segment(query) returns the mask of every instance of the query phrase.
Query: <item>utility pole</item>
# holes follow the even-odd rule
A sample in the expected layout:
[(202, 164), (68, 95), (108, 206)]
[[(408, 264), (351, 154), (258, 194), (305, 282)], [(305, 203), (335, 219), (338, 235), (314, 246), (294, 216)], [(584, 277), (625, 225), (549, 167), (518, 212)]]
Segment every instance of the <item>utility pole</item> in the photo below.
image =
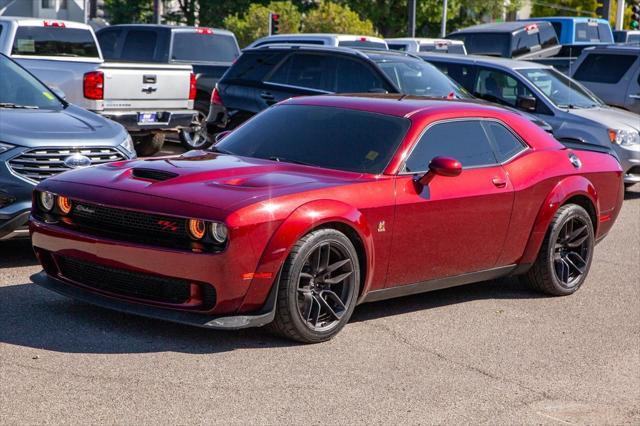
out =
[(447, 4), (447, 0), (443, 0), (443, 11), (442, 15), (441, 32), (441, 37), (445, 37), (446, 35), (447, 15), (447, 10), (448, 6)]
[(416, 19), (416, 0), (408, 0), (408, 36), (411, 37), (415, 37)]
[(157, 24), (161, 24), (162, 14), (162, 5), (161, 0), (153, 0), (153, 23)]
[(623, 28), (624, 13), (625, 7), (625, 0), (618, 0), (617, 5), (616, 15), (615, 28), (617, 30), (622, 30)]

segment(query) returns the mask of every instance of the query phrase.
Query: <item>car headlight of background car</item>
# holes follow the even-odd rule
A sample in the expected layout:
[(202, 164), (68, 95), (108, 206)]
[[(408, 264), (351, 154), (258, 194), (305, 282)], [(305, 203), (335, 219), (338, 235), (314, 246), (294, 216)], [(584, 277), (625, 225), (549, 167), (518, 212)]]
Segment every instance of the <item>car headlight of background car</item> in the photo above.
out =
[(136, 155), (135, 147), (132, 139), (130, 135), (128, 133), (125, 139), (120, 145), (120, 147), (130, 154), (133, 157), (137, 156)]
[(0, 154), (1, 154), (13, 148), (14, 148), (14, 146), (9, 144), (0, 142)]
[(611, 142), (624, 146), (628, 146), (638, 144), (640, 144), (640, 133), (634, 130), (614, 129), (609, 129), (609, 137)]

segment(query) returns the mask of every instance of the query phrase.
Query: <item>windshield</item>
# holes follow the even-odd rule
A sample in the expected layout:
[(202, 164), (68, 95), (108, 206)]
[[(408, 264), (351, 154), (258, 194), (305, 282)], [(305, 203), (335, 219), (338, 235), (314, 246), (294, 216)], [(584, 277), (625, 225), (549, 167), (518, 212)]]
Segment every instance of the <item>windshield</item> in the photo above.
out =
[(403, 94), (441, 98), (471, 98), (464, 89), (440, 71), (435, 66), (420, 60), (400, 57), (396, 58), (383, 58), (375, 60), (378, 65), (386, 75), (387, 75)]
[(579, 84), (554, 69), (524, 69), (519, 71), (522, 75), (532, 83), (548, 97), (557, 107), (564, 108), (590, 108), (599, 106), (603, 103), (594, 95), (590, 93)]
[(338, 42), (338, 46), (342, 47), (363, 48), (361, 49), (370, 48), (374, 48), (388, 50), (388, 46), (387, 43), (364, 40), (343, 40)]
[(237, 44), (232, 36), (205, 32), (204, 33), (179, 31), (174, 34), (171, 60), (194, 62), (233, 62), (240, 54)]
[(12, 55), (38, 56), (86, 57), (91, 58), (99, 58), (97, 45), (89, 29), (83, 29), (59, 27), (50, 27), (22, 26), (17, 29), (12, 50)]
[(4, 56), (0, 55), (0, 89), (0, 109), (5, 108), (15, 108), (26, 107), (53, 110), (59, 110), (63, 108), (63, 104), (58, 99), (48, 88), (38, 81), (26, 71), (11, 60)]
[(409, 120), (399, 117), (361, 111), (332, 107), (297, 105), (281, 105), (264, 111), (235, 130), (212, 149), (235, 155), (279, 161), (306, 164), (321, 167), (363, 173), (380, 174), (385, 169), (410, 126)]

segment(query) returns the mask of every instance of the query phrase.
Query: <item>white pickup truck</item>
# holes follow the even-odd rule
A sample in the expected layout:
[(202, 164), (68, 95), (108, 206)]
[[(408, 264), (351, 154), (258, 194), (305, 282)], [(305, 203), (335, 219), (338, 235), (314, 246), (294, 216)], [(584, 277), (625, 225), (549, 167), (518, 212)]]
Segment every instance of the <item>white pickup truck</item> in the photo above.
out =
[[(196, 82), (191, 65), (121, 62), (105, 62), (93, 31), (88, 25), (66, 21), (8, 17), (0, 17), (0, 52), (12, 58), (35, 75), (52, 89), (65, 97), (67, 101), (114, 120), (124, 125), (133, 138), (139, 155), (151, 155), (160, 150), (164, 142), (165, 133), (191, 127), (197, 115), (193, 108), (196, 91)], [(143, 37), (132, 40), (136, 48), (145, 50), (147, 42)]]

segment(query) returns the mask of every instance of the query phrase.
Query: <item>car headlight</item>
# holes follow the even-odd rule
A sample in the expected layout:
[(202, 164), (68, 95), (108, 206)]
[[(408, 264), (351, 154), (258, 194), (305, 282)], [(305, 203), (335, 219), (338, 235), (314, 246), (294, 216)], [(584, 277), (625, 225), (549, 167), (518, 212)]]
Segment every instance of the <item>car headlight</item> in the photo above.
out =
[(55, 204), (55, 196), (52, 192), (44, 191), (39, 193), (38, 199), (40, 207), (46, 212), (50, 212), (52, 211)]
[(14, 146), (6, 143), (0, 143), (0, 154), (1, 154), (13, 148), (14, 148)]
[(212, 222), (210, 225), (210, 232), (212, 237), (216, 242), (221, 244), (225, 243), (228, 237), (228, 229), (225, 224), (218, 222)]
[(136, 153), (133, 141), (130, 135), (128, 133), (125, 139), (121, 144), (120, 147), (122, 148), (129, 153), (134, 157), (136, 156)]
[(627, 146), (636, 144), (640, 144), (640, 133), (634, 130), (614, 129), (608, 129), (609, 136), (611, 143), (615, 143), (619, 145)]

